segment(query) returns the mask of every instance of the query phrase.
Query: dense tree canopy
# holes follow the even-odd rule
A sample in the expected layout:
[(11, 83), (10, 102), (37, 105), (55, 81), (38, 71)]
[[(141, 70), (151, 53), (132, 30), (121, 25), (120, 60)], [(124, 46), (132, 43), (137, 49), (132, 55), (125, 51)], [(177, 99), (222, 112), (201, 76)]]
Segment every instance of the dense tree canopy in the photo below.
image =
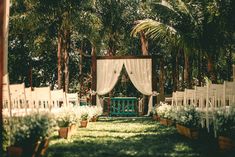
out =
[(9, 64), (10, 82), (13, 83), (25, 82), (26, 86), (30, 86), (30, 79), (32, 78), (32, 86), (40, 86), (49, 85), (53, 88), (62, 88), (66, 91), (74, 91), (83, 94), (90, 88), (91, 74), (91, 55), (140, 55), (144, 54), (143, 49), (144, 42), (149, 55), (153, 55), (156, 60), (156, 64), (153, 69), (158, 75), (154, 77), (158, 80), (156, 85), (162, 94), (170, 94), (173, 90), (177, 90), (196, 85), (202, 84), (205, 76), (209, 77), (213, 82), (220, 82), (231, 79), (235, 48), (235, 1), (231, 0), (202, 0), (204, 1), (188, 0), (141, 1), (125, 0), (77, 0), (73, 1), (69, 0), (42, 0), (38, 1), (34, 0), (13, 0), (10, 11), (11, 15), (10, 19), (9, 38)]

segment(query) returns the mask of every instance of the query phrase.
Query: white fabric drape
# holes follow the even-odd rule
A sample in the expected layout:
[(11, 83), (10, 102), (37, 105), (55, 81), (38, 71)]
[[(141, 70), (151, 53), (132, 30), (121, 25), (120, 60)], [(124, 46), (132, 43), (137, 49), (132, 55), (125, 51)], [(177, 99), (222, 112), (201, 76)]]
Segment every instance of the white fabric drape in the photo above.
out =
[(150, 59), (111, 59), (107, 60), (106, 59), (102, 60), (97, 60), (97, 82), (96, 101), (98, 106), (101, 106), (99, 95), (104, 95), (110, 92), (114, 87), (117, 82), (123, 66), (124, 65), (131, 81), (138, 91), (145, 95), (150, 96), (149, 102), (148, 105), (148, 114), (149, 116), (151, 109), (152, 111), (152, 98), (153, 94), (152, 89), (152, 60)]
[(125, 67), (129, 77), (134, 86), (136, 87), (138, 91), (145, 95), (151, 96), (150, 97), (148, 105), (148, 115), (149, 115), (152, 109), (152, 60), (150, 59), (125, 59), (124, 62)]
[(97, 60), (97, 97), (96, 101), (98, 106), (102, 106), (101, 105), (99, 98), (99, 95), (104, 95), (110, 92), (114, 87), (118, 80), (118, 78), (122, 69), (124, 60), (120, 59), (110, 59), (108, 60)]

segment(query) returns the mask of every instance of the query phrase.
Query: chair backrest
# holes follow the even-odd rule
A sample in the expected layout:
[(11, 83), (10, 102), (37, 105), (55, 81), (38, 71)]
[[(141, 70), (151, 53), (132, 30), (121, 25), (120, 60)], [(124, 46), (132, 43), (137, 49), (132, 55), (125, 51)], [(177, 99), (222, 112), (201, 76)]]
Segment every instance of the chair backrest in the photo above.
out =
[(40, 108), (47, 109), (51, 109), (52, 105), (51, 107), (51, 94), (50, 87), (38, 87), (33, 89), (35, 90), (32, 93), (32, 99), (35, 103), (35, 108), (36, 106), (39, 110)]
[(78, 105), (79, 103), (78, 98), (78, 94), (76, 93), (66, 93), (67, 106), (68, 105), (73, 104), (74, 105)]
[(208, 86), (207, 84), (208, 100), (211, 103), (207, 104), (209, 105), (208, 107), (216, 108), (218, 107), (222, 107), (223, 105), (224, 96), (223, 91), (224, 85), (222, 84), (209, 84)]
[(175, 100), (174, 100), (177, 106), (180, 105), (185, 105), (183, 104), (184, 102), (184, 92), (182, 91), (176, 91), (175, 94)]
[(185, 89), (184, 94), (184, 105), (194, 105), (195, 91), (194, 89)]
[(206, 107), (206, 101), (207, 87), (201, 87), (195, 86), (195, 98), (194, 98), (196, 106), (200, 108), (202, 108)]
[(224, 94), (224, 105), (226, 106), (230, 106), (235, 104), (235, 82), (232, 82), (224, 81), (224, 86), (223, 90)]
[(3, 97), (2, 99), (3, 103), (3, 109), (9, 109), (10, 107), (10, 92), (9, 87), (8, 74), (7, 74), (3, 76), (3, 83), (2, 81), (3, 85), (2, 89)]
[(20, 84), (11, 84), (10, 87), (10, 96), (12, 107), (13, 110), (15, 108), (20, 109), (27, 108), (26, 102), (25, 87), (24, 83)]
[(51, 93), (51, 97), (52, 105), (53, 109), (55, 107), (60, 107), (65, 106), (66, 102), (65, 97), (65, 95), (62, 89), (60, 90), (52, 90)]

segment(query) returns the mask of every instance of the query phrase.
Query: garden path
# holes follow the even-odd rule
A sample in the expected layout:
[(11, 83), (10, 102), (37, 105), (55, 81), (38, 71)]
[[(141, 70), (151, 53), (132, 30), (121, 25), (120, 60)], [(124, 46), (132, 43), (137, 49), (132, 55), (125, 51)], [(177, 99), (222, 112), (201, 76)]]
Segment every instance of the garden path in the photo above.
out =
[(217, 157), (222, 156), (235, 157), (231, 154), (226, 154), (219, 152), (212, 137), (208, 137), (208, 133), (199, 140), (193, 141), (179, 135), (174, 127), (166, 127), (159, 124), (159, 123), (148, 118), (100, 118), (98, 122), (90, 122), (87, 128), (78, 128), (74, 136), (67, 140), (65, 139), (59, 139), (56, 134), (52, 139), (48, 150), (46, 156), (51, 157), (156, 157), (160, 156), (173, 157)]

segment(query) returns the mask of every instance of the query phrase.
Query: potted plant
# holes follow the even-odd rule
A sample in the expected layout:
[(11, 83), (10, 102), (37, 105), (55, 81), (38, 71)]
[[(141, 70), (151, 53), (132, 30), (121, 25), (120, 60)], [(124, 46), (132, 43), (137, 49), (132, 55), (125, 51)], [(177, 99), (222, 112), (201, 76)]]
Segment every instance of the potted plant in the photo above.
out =
[(170, 126), (174, 124), (172, 112), (173, 112), (172, 106), (169, 105), (161, 102), (160, 106), (156, 108), (156, 112), (158, 116), (159, 114), (160, 120), (160, 124), (168, 126)]
[[(47, 114), (37, 114), (33, 113), (33, 114), (25, 116), (26, 117), (18, 117), (14, 119), (14, 122), (12, 122), (13, 126), (11, 137), (12, 144), (7, 150), (8, 156), (13, 156), (15, 157), (22, 156), (26, 157), (31, 156), (29, 157), (34, 156), (37, 154), (43, 154), (47, 148), (48, 144), (46, 146), (43, 144), (46, 143), (44, 142), (49, 143), (49, 138), (50, 134), (54, 131), (54, 124), (55, 124), (52, 118)], [(41, 145), (45, 146), (45, 147), (40, 147), (40, 150), (39, 147)]]
[(75, 132), (76, 128), (77, 117), (75, 113), (67, 111), (63, 113), (59, 113), (61, 114), (57, 117), (57, 123), (59, 127), (59, 132), (58, 130), (59, 136), (59, 137), (67, 139), (68, 138)]
[(86, 126), (87, 128), (88, 118), (89, 114), (87, 113), (82, 113), (81, 116), (80, 126), (85, 128)]
[(191, 139), (198, 139), (199, 137), (199, 130), (201, 115), (201, 114), (199, 111), (198, 112), (194, 106), (183, 106), (185, 107), (181, 107), (176, 110), (176, 115), (177, 115), (175, 119), (176, 119), (176, 126), (178, 133)]
[(215, 126), (215, 130), (218, 135), (218, 143), (220, 150), (225, 151), (234, 150), (235, 148), (235, 111), (233, 108), (229, 108), (230, 109), (221, 109), (217, 111), (216, 110), (215, 116), (215, 120), (214, 122)]
[(88, 117), (91, 117), (89, 121), (91, 122), (95, 122), (99, 119), (98, 118), (102, 113), (102, 108), (101, 107), (93, 106), (95, 107), (91, 107), (90, 110), (89, 114), (90, 116)]
[(160, 119), (159, 115), (157, 113), (157, 105), (155, 105), (152, 110), (152, 119), (155, 121), (159, 121)]

